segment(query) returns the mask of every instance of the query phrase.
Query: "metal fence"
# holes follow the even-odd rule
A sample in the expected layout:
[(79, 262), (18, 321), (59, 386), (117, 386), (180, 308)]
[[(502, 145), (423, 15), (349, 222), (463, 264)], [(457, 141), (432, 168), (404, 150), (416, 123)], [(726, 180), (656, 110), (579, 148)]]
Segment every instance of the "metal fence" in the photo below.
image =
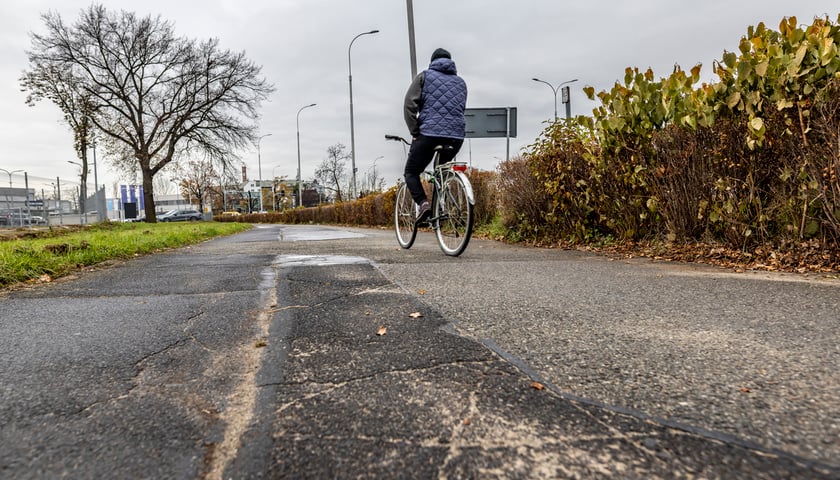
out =
[(12, 227), (46, 225), (67, 225), (93, 223), (111, 218), (113, 214), (109, 211), (104, 186), (100, 185), (98, 190), (93, 183), (82, 184), (76, 179), (60, 178), (47, 178), (28, 175), (26, 171), (14, 170), (10, 171), (0, 168), (0, 227)]
[[(47, 178), (30, 175), (25, 171), (0, 169), (0, 228), (8, 228), (47, 225), (76, 225), (110, 221), (141, 219), (146, 215), (142, 188), (137, 185), (115, 184), (109, 191), (100, 183), (98, 190), (91, 181), (82, 186), (78, 176), (69, 178), (63, 177)], [(278, 178), (272, 180), (263, 180), (261, 186), (255, 181), (220, 186), (205, 194), (203, 218), (212, 219), (212, 213), (233, 210), (242, 212), (277, 211), (300, 205), (297, 195), (299, 189), (296, 183)], [(179, 192), (176, 181), (164, 179), (155, 189), (155, 210), (158, 215), (173, 209), (197, 209), (202, 203), (192, 196)], [(324, 193), (319, 185), (303, 182), (303, 206), (317, 206)]]

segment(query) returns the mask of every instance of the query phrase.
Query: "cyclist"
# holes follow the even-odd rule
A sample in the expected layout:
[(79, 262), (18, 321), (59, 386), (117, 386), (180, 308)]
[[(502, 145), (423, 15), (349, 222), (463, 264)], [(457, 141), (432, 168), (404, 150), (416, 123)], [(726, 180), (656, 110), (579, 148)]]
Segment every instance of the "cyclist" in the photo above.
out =
[(409, 152), (404, 172), (405, 181), (414, 201), (419, 207), (417, 222), (422, 222), (428, 219), (431, 214), (431, 209), (420, 179), (421, 174), (433, 159), (435, 146), (453, 147), (441, 151), (440, 163), (450, 162), (462, 146), (465, 135), (465, 119), (464, 114), (467, 97), (467, 88), (463, 79), (457, 75), (457, 70), (449, 52), (442, 48), (437, 48), (432, 54), (429, 68), (417, 75), (410, 85), (405, 97), (404, 106), (404, 117), (413, 140)]

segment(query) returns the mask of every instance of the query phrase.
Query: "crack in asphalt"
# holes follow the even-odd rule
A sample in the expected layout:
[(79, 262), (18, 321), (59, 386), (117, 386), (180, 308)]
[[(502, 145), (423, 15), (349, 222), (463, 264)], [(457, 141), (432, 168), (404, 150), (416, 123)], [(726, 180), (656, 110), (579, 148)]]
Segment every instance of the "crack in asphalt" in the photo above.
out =
[(384, 375), (403, 375), (416, 373), (429, 372), (445, 367), (452, 366), (489, 366), (496, 362), (495, 360), (487, 360), (485, 361), (475, 361), (447, 362), (428, 366), (428, 367), (408, 369), (392, 369), (352, 378), (341, 382), (275, 382), (262, 384), (258, 387), (295, 386), (309, 385), (317, 387), (330, 387), (320, 391), (308, 394), (291, 402), (284, 404), (277, 409), (278, 413), (303, 401), (319, 397), (344, 387), (368, 381)]
[(66, 414), (56, 412), (52, 412), (53, 415), (57, 415), (63, 417), (70, 417), (88, 414), (95, 408), (100, 405), (113, 403), (129, 397), (136, 389), (141, 387), (142, 383), (139, 378), (145, 370), (142, 364), (154, 357), (165, 353), (174, 348), (182, 346), (188, 342), (192, 338), (188, 337), (183, 337), (157, 350), (145, 355), (134, 363), (135, 373), (130, 380), (132, 384), (121, 393), (115, 396), (93, 402)]
[(340, 387), (373, 379), (380, 375), (418, 373), (437, 370), (442, 367), (453, 366), (471, 366), (491, 365), (496, 361), (491, 359), (484, 361), (466, 361), (444, 362), (420, 368), (402, 369), (395, 369), (385, 370), (367, 375), (360, 376), (351, 378), (341, 382), (309, 382), (305, 381), (297, 382), (274, 382), (261, 384), (260, 386), (299, 386), (304, 385)]
[[(776, 448), (766, 447), (756, 442), (725, 433), (706, 429), (648, 414), (631, 408), (612, 405), (575, 395), (564, 391), (544, 378), (521, 359), (511, 354), (503, 349), (491, 339), (487, 338), (476, 339), (459, 333), (463, 337), (478, 341), (497, 354), (528, 377), (542, 384), (561, 398), (570, 402), (577, 408), (584, 412), (597, 422), (611, 431), (615, 429), (596, 417), (592, 412), (582, 407), (583, 405), (595, 407), (601, 410), (617, 414), (624, 415), (677, 431), (683, 434), (688, 434), (767, 455), (787, 459), (796, 464), (840, 475), (840, 467), (827, 463), (807, 458)], [(642, 445), (635, 445), (648, 453), (656, 454)]]
[[(327, 299), (315, 304), (307, 305), (295, 305), (281, 306), (275, 305), (271, 307), (271, 312), (276, 312), (294, 309), (307, 309), (316, 308), (331, 304), (348, 298), (376, 293), (404, 293), (401, 291), (397, 292), (396, 290), (392, 291), (385, 290), (386, 288), (391, 286), (393, 284), (384, 284), (378, 287), (362, 289), (356, 292), (342, 294)], [(308, 282), (304, 280), (290, 280), (295, 283), (317, 283), (315, 282)]]
[(135, 368), (138, 369), (138, 376), (145, 368), (140, 365), (154, 357), (165, 353), (172, 349), (185, 345), (190, 340), (190, 336), (186, 336), (179, 339), (171, 343), (159, 350), (149, 353), (136, 362), (135, 363)]

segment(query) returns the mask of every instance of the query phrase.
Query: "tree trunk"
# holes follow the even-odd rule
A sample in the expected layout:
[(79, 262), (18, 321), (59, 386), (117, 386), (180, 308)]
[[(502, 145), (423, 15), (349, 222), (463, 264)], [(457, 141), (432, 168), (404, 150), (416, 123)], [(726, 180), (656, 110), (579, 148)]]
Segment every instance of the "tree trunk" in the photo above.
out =
[(88, 167), (87, 154), (87, 142), (83, 139), (80, 143), (79, 157), (81, 161), (81, 166), (79, 198), (79, 211), (81, 215), (81, 224), (86, 224), (86, 216), (87, 208), (86, 210), (87, 186)]
[(146, 222), (152, 223), (156, 223), (156, 214), (154, 200), (154, 190), (152, 173), (150, 169), (145, 167), (141, 168), (143, 177), (143, 190)]

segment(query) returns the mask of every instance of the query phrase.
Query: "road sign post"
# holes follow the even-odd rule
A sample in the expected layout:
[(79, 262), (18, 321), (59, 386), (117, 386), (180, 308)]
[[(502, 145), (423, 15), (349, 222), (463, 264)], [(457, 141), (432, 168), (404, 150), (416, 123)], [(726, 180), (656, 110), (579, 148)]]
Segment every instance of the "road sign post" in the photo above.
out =
[(466, 138), (506, 138), (506, 159), (510, 159), (510, 138), (515, 138), (517, 133), (517, 111), (516, 107), (497, 107), (495, 108), (468, 108), (465, 110), (466, 128)]

